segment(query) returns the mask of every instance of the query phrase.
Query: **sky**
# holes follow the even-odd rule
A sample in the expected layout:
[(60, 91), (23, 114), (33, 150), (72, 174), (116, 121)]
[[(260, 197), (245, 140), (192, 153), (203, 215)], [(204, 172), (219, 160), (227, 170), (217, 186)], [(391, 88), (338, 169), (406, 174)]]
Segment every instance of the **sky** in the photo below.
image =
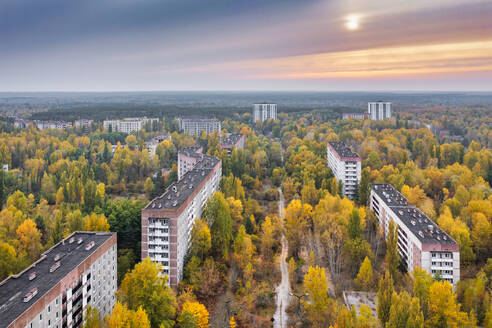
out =
[(148, 91), (167, 90), (370, 91), (492, 91), (492, 1), (472, 0), (174, 0), (0, 0), (0, 91)]

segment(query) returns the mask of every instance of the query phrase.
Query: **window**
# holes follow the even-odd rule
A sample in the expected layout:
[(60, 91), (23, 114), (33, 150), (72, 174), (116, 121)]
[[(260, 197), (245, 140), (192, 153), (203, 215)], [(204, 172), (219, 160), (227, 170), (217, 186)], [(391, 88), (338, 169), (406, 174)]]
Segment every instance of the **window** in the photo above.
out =
[(52, 312), (51, 311), (51, 306), (48, 306), (48, 313)]
[(39, 320), (42, 321), (42, 314), (39, 315)]

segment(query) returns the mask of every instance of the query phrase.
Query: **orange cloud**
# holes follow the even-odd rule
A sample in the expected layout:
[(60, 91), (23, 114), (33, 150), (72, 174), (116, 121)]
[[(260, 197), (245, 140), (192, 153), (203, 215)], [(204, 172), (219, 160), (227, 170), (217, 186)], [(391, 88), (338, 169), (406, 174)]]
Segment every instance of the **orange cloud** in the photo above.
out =
[(492, 71), (492, 39), (479, 42), (468, 42), (376, 48), (352, 51), (346, 51), (264, 59), (243, 61), (192, 68), (191, 71), (232, 74), (238, 77), (249, 78), (276, 79), (313, 79), (391, 77), (461, 72)]

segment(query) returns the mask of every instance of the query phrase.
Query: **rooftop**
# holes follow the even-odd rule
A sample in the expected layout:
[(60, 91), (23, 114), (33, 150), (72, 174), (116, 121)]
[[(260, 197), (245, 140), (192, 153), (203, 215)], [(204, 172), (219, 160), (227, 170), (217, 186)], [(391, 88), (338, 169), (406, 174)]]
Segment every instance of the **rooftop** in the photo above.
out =
[(186, 173), (181, 180), (170, 185), (162, 195), (152, 200), (144, 209), (154, 209), (158, 210), (167, 209), (177, 209), (188, 199), (198, 185), (205, 180), (220, 160), (215, 157), (202, 154), (198, 155), (203, 156), (202, 160), (197, 163), (194, 168)]
[(359, 158), (359, 155), (351, 150), (344, 142), (328, 142), (329, 145), (337, 152), (340, 157), (349, 158)]
[(226, 137), (221, 139), (221, 146), (232, 146), (236, 145), (239, 141), (244, 135), (242, 134), (230, 134)]
[(203, 153), (202, 155), (203, 148), (200, 146), (193, 146), (191, 147), (186, 147), (179, 150), (179, 153), (184, 154), (185, 156), (197, 158), (201, 158), (205, 155)]
[[(109, 232), (74, 232), (74, 233), (46, 251), (38, 261), (17, 275), (11, 276), (0, 283), (0, 328), (4, 328), (8, 326), (17, 318), (57, 284), (60, 280), (72, 271), (94, 252), (115, 233)], [(23, 302), (24, 296), (36, 287), (39, 292), (29, 302)], [(60, 261), (60, 265), (55, 271), (50, 272), (51, 266)], [(95, 246), (86, 251), (86, 245), (93, 240)], [(35, 272), (35, 278), (30, 280), (30, 275)], [(60, 258), (55, 260), (55, 256)]]
[(423, 243), (456, 244), (454, 240), (432, 220), (415, 206), (409, 204), (406, 198), (391, 185), (386, 183), (382, 184), (373, 184), (372, 189), (381, 199), (385, 200), (386, 203), (414, 235)]

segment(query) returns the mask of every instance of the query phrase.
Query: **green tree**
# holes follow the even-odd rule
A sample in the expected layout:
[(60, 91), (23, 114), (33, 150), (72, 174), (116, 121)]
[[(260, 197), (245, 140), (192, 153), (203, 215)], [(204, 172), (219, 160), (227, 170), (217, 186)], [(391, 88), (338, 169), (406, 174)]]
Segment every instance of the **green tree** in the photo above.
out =
[(328, 297), (328, 283), (325, 272), (325, 269), (318, 266), (314, 267), (309, 267), (308, 271), (305, 275), (303, 285), (305, 291), (309, 298), (309, 301), (303, 301), (304, 307), (306, 308), (310, 322), (312, 327), (318, 328), (327, 327), (334, 321), (334, 301)]
[(202, 219), (197, 218), (194, 223), (191, 235), (191, 254), (196, 255), (203, 261), (205, 257), (209, 254), (211, 247), (211, 236), (210, 229), (206, 223)]
[(358, 198), (359, 204), (364, 206), (368, 205), (370, 194), (371, 188), (370, 173), (370, 169), (368, 168), (364, 168), (361, 173), (361, 177), (358, 188)]
[(422, 311), (424, 315), (424, 319), (428, 317), (428, 313), (429, 293), (430, 287), (434, 281), (433, 277), (428, 272), (423, 269), (419, 268), (415, 268), (413, 273), (414, 279), (413, 292), (414, 296), (418, 298), (421, 305)]
[(100, 317), (99, 311), (94, 307), (88, 305), (85, 310), (84, 320), (84, 324), (81, 326), (84, 328), (100, 328), (102, 327)]

